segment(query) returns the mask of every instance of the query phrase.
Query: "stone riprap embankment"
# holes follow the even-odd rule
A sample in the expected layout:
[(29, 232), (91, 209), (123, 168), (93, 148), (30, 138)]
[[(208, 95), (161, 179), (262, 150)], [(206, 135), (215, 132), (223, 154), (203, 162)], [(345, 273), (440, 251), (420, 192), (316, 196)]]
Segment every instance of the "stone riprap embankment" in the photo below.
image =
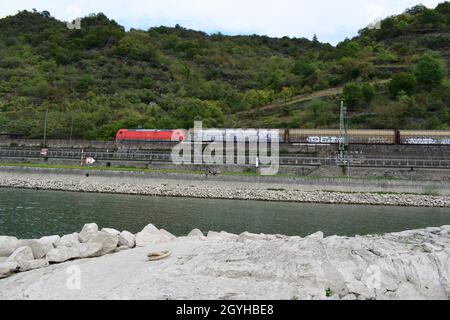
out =
[(210, 181), (198, 175), (198, 180), (172, 180), (141, 178), (136, 175), (132, 177), (122, 176), (101, 176), (97, 174), (92, 174), (88, 177), (81, 173), (77, 174), (27, 173), (0, 171), (0, 187), (42, 190), (128, 194), (139, 195), (224, 199), (299, 202), (338, 204), (382, 205), (428, 207), (450, 207), (450, 197), (446, 196), (417, 195), (413, 194), (391, 194), (334, 192), (318, 191), (313, 188), (291, 184), (253, 183), (245, 182)]
[[(10, 237), (0, 237), (0, 271), (4, 279), (0, 280), (0, 299), (303, 299), (441, 299), (446, 300), (450, 298), (450, 226), (372, 236), (342, 237), (335, 236), (324, 238), (321, 231), (306, 238), (246, 233), (238, 235), (221, 232), (209, 232), (206, 236), (199, 230), (194, 230), (186, 237), (175, 237), (166, 231), (149, 225), (136, 235), (111, 229), (99, 229), (95, 223), (84, 226), (81, 232), (61, 237), (57, 236), (47, 237), (36, 240), (20, 240)], [(148, 252), (164, 252), (171, 251), (171, 256), (159, 261), (148, 261)]]

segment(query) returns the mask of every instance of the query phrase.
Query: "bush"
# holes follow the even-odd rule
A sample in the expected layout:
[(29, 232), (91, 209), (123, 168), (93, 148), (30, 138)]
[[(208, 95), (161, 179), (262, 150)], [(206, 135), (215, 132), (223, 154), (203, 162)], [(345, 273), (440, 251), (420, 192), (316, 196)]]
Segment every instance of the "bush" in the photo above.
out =
[(409, 95), (410, 95), (414, 92), (417, 85), (417, 81), (416, 77), (412, 74), (410, 73), (405, 72), (397, 74), (392, 78), (392, 79), (389, 84), (389, 91), (392, 98), (396, 98), (398, 96), (399, 92), (403, 91)]
[(343, 92), (343, 98), (345, 102), (348, 106), (352, 108), (356, 107), (360, 104), (363, 99), (363, 96), (361, 88), (359, 84), (355, 83), (349, 83), (345, 85)]
[(415, 70), (415, 75), (419, 84), (420, 85), (426, 88), (430, 88), (441, 85), (445, 77), (446, 72), (443, 65), (440, 60), (436, 58), (431, 55), (426, 53), (424, 54), (418, 59)]

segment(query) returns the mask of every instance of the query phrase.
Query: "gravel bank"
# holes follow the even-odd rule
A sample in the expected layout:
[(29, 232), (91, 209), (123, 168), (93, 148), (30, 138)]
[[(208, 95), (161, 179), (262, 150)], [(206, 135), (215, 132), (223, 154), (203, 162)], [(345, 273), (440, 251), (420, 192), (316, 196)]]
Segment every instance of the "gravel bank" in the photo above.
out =
[[(320, 232), (304, 238), (278, 235), (260, 235), (245, 233), (239, 235), (211, 232), (205, 237), (198, 229), (186, 237), (175, 237), (150, 225), (135, 237), (136, 244), (143, 246), (105, 255), (96, 258), (75, 260), (13, 275), (0, 281), (0, 299), (205, 299), (339, 299), (350, 300), (361, 299), (437, 299), (446, 300), (450, 298), (449, 274), (450, 254), (450, 226), (381, 235), (349, 238), (336, 236), (325, 238)], [(110, 248), (111, 240), (121, 241), (115, 230), (109, 229), (98, 230), (95, 224), (85, 225), (81, 233), (62, 237), (47, 237), (38, 241), (55, 246), (43, 261), (60, 262), (58, 253), (72, 250), (80, 253), (79, 247), (101, 243), (100, 248)], [(31, 256), (42, 253), (35, 244), (32, 249), (25, 247), (19, 248), (11, 255), (17, 262), (27, 254)], [(171, 250), (170, 257), (152, 263), (147, 257), (148, 252)], [(5, 240), (5, 248), (15, 240)], [(32, 245), (30, 241), (21, 245)]]
[(181, 197), (272, 201), (301, 202), (335, 204), (390, 205), (395, 206), (438, 207), (450, 207), (450, 196), (435, 196), (399, 194), (352, 193), (316, 191), (318, 187), (290, 184), (285, 184), (215, 181), (211, 181), (199, 175), (197, 180), (183, 180), (144, 178), (131, 177), (126, 175), (105, 177), (93, 174), (89, 177), (79, 174), (24, 172), (9, 172), (4, 169), (0, 173), (0, 187), (79, 192), (132, 194), (139, 195)]

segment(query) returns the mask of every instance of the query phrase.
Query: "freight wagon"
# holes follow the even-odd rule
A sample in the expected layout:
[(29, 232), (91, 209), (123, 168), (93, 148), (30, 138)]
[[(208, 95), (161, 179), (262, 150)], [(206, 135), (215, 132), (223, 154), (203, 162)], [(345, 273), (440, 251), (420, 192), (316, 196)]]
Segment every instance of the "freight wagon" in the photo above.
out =
[[(287, 131), (287, 140), (291, 143), (318, 144), (338, 144), (341, 139), (340, 130), (316, 129), (318, 130), (298, 129), (292, 129)], [(397, 134), (395, 130), (349, 130), (348, 135), (349, 143), (356, 144), (396, 144), (397, 138)]]
[(272, 142), (277, 138), (279, 142), (284, 143), (285, 130), (281, 129), (212, 129), (204, 129), (198, 132), (194, 132), (194, 129), (189, 129), (189, 135), (192, 140), (201, 141), (206, 143), (218, 141), (230, 141), (241, 142), (245, 141), (250, 142)]
[(399, 131), (400, 139), (400, 144), (411, 145), (450, 145), (450, 131), (424, 131), (404, 130)]

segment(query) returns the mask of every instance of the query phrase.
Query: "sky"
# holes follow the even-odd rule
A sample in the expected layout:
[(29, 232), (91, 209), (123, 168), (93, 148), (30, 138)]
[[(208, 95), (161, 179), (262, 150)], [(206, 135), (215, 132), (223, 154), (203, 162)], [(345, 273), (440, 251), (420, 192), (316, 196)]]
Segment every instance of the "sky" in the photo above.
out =
[(267, 35), (273, 37), (305, 37), (311, 39), (315, 33), (321, 42), (328, 42), (334, 44), (357, 35), (357, 31), (381, 18), (401, 13), (406, 9), (420, 3), (432, 8), (444, 0), (304, 0), (123, 0), (2, 0), (0, 4), (0, 17), (12, 15), (23, 9), (30, 10), (34, 8), (40, 11), (46, 10), (59, 20), (67, 21), (93, 13), (103, 12), (110, 18), (115, 20), (127, 29), (133, 28), (146, 30), (151, 27), (164, 25), (171, 26), (178, 24), (187, 28), (212, 33), (220, 32), (227, 35), (250, 34)]

